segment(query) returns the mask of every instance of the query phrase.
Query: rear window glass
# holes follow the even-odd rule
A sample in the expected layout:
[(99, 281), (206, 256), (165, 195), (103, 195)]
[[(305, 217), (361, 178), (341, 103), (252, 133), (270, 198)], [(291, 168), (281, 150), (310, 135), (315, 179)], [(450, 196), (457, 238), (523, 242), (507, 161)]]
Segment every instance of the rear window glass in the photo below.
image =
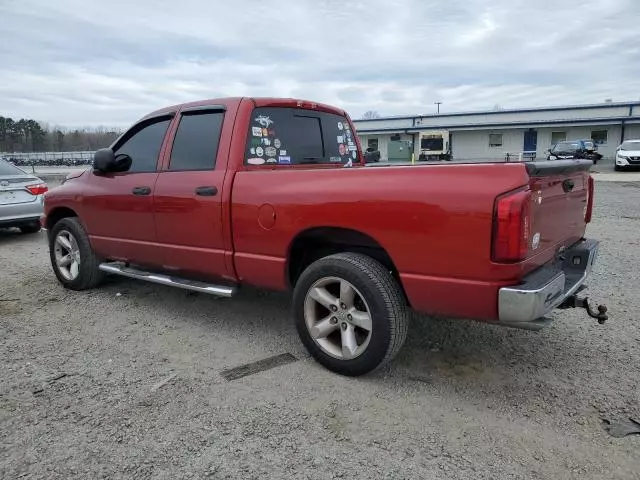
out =
[(339, 115), (301, 109), (268, 107), (254, 109), (251, 119), (245, 155), (245, 163), (251, 165), (333, 164), (346, 164), (350, 159), (353, 163), (358, 159), (356, 139), (345, 118)]
[(0, 176), (5, 175), (21, 175), (25, 173), (26, 172), (24, 172), (8, 162), (1, 159), (0, 160)]

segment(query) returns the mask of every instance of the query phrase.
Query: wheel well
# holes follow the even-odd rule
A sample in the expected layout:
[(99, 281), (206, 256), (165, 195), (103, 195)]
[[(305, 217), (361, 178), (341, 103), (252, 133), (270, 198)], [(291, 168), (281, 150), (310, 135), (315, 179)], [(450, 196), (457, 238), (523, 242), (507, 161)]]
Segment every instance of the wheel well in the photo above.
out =
[(58, 207), (50, 212), (47, 216), (46, 221), (46, 228), (50, 231), (55, 225), (58, 222), (64, 218), (73, 217), (77, 217), (76, 212), (69, 208), (65, 207)]
[(318, 259), (334, 254), (348, 252), (364, 254), (377, 260), (394, 275), (399, 282), (398, 272), (390, 256), (380, 244), (370, 236), (354, 230), (334, 227), (323, 227), (308, 230), (299, 234), (294, 240), (290, 247), (288, 259), (288, 279), (290, 287), (294, 287), (299, 277), (306, 267)]

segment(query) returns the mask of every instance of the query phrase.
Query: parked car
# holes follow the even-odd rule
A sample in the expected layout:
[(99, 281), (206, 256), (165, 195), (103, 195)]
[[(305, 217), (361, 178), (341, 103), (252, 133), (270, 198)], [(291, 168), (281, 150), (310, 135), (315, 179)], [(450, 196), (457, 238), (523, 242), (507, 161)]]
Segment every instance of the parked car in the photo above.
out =
[(0, 159), (0, 228), (18, 227), (24, 233), (37, 233), (40, 229), (40, 219), (43, 213), (43, 198), (48, 186), (39, 178), (25, 172), (4, 159)]
[(626, 140), (616, 149), (615, 168), (618, 171), (635, 167), (640, 167), (640, 138), (635, 140)]
[[(245, 285), (292, 292), (293, 316), (301, 341), (318, 363), (344, 375), (363, 375), (390, 360), (400, 349), (407, 335), (410, 309), (427, 314), (487, 321), (497, 325), (537, 330), (549, 323), (553, 309), (589, 306), (577, 297), (592, 269), (598, 251), (599, 241), (583, 238), (593, 205), (593, 181), (588, 172), (592, 162), (577, 160), (539, 162), (367, 167), (350, 117), (343, 111), (326, 105), (291, 99), (244, 98), (203, 101), (164, 108), (142, 118), (109, 148), (96, 152), (92, 169), (71, 174), (65, 183), (45, 195), (45, 214), (41, 222), (47, 228), (52, 269), (60, 283), (75, 291), (98, 286), (106, 273), (227, 297)], [(592, 315), (605, 321), (604, 307)]]
[(598, 151), (598, 144), (594, 140), (590, 139), (583, 139), (582, 141), (584, 142), (586, 150), (585, 158), (592, 160), (595, 165), (603, 156)]
[(584, 140), (573, 140), (567, 141), (559, 142), (551, 147), (548, 152), (547, 160), (556, 159), (585, 159), (589, 152), (589, 148), (587, 144)]
[(376, 163), (380, 162), (381, 158), (381, 154), (379, 150), (377, 149), (372, 148), (368, 148), (364, 153), (364, 159), (365, 163)]

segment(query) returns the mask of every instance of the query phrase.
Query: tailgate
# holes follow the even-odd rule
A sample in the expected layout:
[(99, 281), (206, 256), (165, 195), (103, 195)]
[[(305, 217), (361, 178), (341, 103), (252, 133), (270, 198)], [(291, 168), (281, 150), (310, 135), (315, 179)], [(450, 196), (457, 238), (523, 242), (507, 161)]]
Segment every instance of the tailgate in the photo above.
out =
[(592, 162), (583, 160), (560, 160), (556, 161), (531, 162), (526, 165), (530, 178), (530, 185), (532, 196), (530, 233), (531, 231), (530, 255), (537, 255), (549, 250), (555, 250), (563, 246), (567, 247), (582, 238), (585, 232), (587, 221), (587, 209), (589, 201), (591, 180), (589, 172)]

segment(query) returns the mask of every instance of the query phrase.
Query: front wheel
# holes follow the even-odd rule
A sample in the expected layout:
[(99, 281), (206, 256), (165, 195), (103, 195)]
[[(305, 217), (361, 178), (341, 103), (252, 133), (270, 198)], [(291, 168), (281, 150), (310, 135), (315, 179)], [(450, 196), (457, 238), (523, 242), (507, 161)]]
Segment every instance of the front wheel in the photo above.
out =
[(50, 260), (55, 274), (64, 287), (74, 290), (83, 290), (95, 287), (102, 281), (104, 274), (98, 269), (100, 262), (91, 247), (88, 236), (79, 220), (73, 217), (63, 219), (54, 225), (49, 237)]
[(303, 343), (311, 355), (326, 368), (342, 375), (357, 376), (370, 372), (390, 361), (398, 352), (405, 341), (408, 329), (409, 313), (401, 288), (389, 271), (377, 261), (365, 255), (350, 253), (340, 253), (323, 258), (313, 263), (303, 272), (295, 286), (293, 304), (296, 328)]

